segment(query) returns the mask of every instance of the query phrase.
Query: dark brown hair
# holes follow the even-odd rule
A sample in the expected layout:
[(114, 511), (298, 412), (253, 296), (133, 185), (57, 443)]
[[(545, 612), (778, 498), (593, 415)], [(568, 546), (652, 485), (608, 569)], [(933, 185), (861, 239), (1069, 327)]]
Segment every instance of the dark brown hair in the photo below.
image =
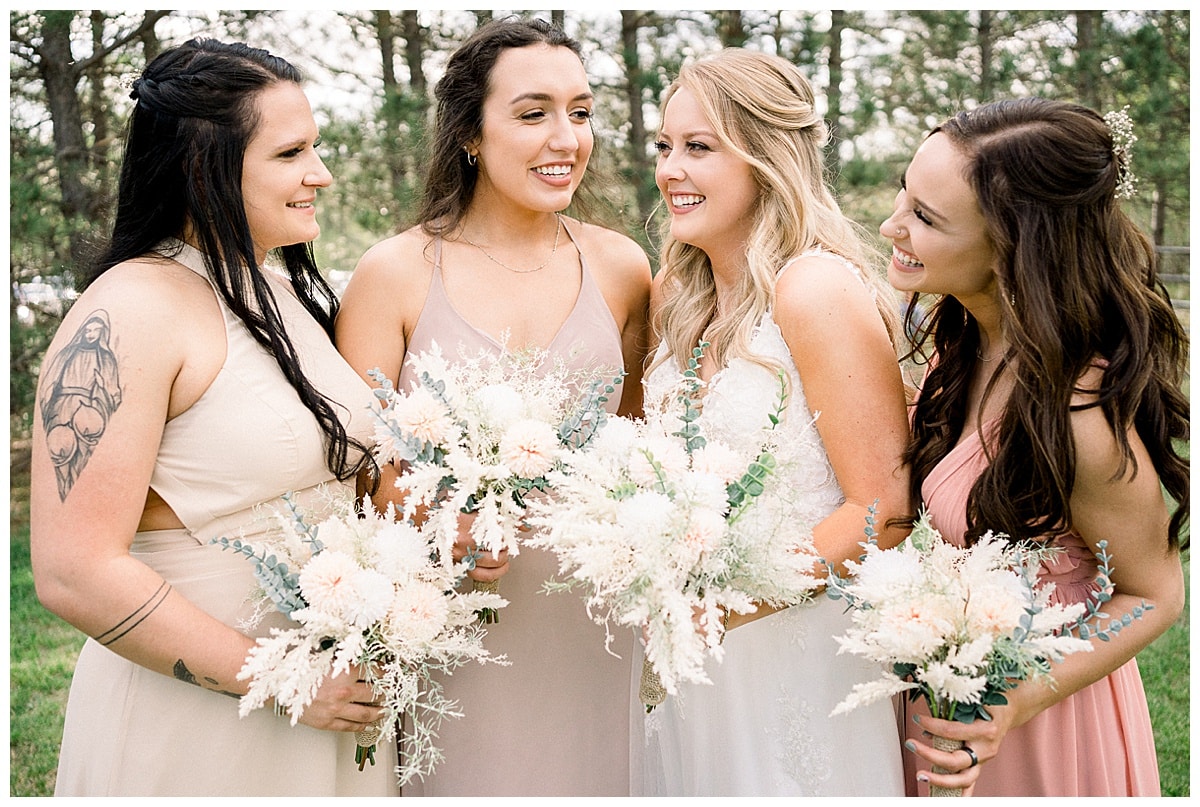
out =
[[(1169, 545), (1180, 546), (1189, 510), (1189, 464), (1175, 444), (1189, 437), (1189, 405), (1180, 388), (1187, 362), (1187, 337), (1159, 280), (1153, 246), (1122, 210), (1114, 193), (1127, 168), (1115, 155), (1111, 131), (1102, 116), (1080, 105), (1035, 98), (996, 102), (954, 116), (930, 133), (942, 132), (968, 160), (967, 175), (987, 224), (1002, 301), (1002, 326), (1010, 348), (1002, 360), (1012, 368), (1016, 382), (997, 426), (1001, 439), (988, 444), (990, 463), (970, 492), (967, 509), (968, 541), (990, 528), (1018, 539), (1035, 538), (1064, 529), (1071, 524), (1070, 501), (1076, 466), (1069, 416), (1080, 378), (1095, 365), (1104, 369), (1095, 400), (1113, 431), (1122, 451), (1121, 473), (1137, 469), (1126, 430), (1134, 426), (1164, 487), (1178, 505), (1169, 525)], [(979, 329), (969, 312), (952, 296), (937, 301), (918, 337), (920, 345), (931, 339), (937, 360), (928, 374), (913, 416), (913, 440), (908, 452), (915, 500), (919, 501), (922, 482), (956, 442), (965, 425), (968, 385), (977, 360)]]
[(504, 50), (542, 44), (568, 48), (582, 59), (581, 45), (557, 27), (541, 19), (504, 18), (487, 22), (476, 30), (450, 57), (444, 74), (435, 87), (436, 113), (427, 174), (421, 208), (418, 218), (424, 229), (432, 235), (451, 232), (461, 221), (473, 197), (479, 170), (468, 162), (464, 146), (481, 135), (483, 105), (490, 89), (490, 77), (497, 61)]

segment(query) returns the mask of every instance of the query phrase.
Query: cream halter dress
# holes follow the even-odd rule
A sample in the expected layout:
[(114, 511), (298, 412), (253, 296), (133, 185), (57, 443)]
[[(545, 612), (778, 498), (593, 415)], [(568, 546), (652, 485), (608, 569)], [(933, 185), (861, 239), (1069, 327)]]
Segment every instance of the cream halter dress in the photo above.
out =
[[(354, 762), (354, 735), (295, 726), (266, 707), (239, 719), (238, 700), (140, 667), (89, 639), (80, 654), (68, 701), (55, 795), (262, 796), (395, 795), (395, 746), (379, 749), (376, 765), (360, 772)], [(218, 536), (250, 536), (266, 527), (261, 505), (278, 505), (281, 495), (292, 490), (302, 496), (325, 484), (338, 484), (326, 466), (321, 430), (274, 362), (218, 297), (226, 326), (227, 356), (211, 386), (191, 408), (166, 424), (151, 483), (186, 528), (137, 533), (131, 554), (161, 575), (178, 593), (227, 625), (236, 626), (253, 612), (248, 598), (256, 586), (250, 562), (209, 542)], [(296, 299), (287, 281), (266, 273), (306, 375), (321, 392), (340, 405), (339, 414), (350, 433), (367, 440), (372, 432), (370, 389), (337, 353), (325, 332)], [(185, 244), (175, 260), (207, 278), (201, 253)], [(254, 630), (259, 636), (288, 620), (277, 611)]]

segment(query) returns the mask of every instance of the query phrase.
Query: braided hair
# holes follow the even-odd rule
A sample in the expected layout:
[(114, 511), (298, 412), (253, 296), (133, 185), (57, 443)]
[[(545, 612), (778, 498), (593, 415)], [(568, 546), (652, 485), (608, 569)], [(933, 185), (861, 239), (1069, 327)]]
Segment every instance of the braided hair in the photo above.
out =
[[(258, 124), (256, 101), (259, 93), (279, 82), (302, 82), (300, 71), (283, 59), (244, 44), (197, 38), (164, 52), (150, 62), (133, 85), (131, 97), (137, 102), (129, 122), (118, 189), (117, 211), (111, 239), (85, 281), (86, 286), (115, 265), (156, 250), (167, 239), (181, 239), (185, 230), (195, 238), (216, 291), (255, 340), (271, 354), (306, 408), (312, 412), (324, 434), (327, 466), (342, 481), (374, 465), (365, 446), (348, 434), (336, 410), (345, 408), (321, 394), (304, 374), (269, 285), (258, 268), (241, 187), (244, 154)], [(332, 339), (338, 304), (336, 296), (317, 268), (310, 243), (281, 246), (277, 249), (299, 301)]]

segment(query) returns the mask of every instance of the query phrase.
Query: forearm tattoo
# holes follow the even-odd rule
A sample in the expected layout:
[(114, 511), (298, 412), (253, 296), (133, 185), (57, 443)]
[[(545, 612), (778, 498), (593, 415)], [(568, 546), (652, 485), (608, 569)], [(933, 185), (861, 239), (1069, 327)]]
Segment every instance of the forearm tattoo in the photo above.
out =
[(236, 698), (241, 697), (238, 693), (224, 690), (220, 688), (220, 683), (215, 679), (206, 676), (204, 680), (210, 687), (204, 687), (192, 672), (188, 668), (183, 660), (180, 659), (175, 662), (174, 669), (174, 676), (181, 681), (206, 688), (221, 694)]
[(121, 404), (122, 393), (108, 312), (98, 308), (90, 314), (69, 343), (48, 364), (43, 379), (39, 402), (48, 449), (56, 474), (60, 499), (64, 501), (104, 433), (109, 419)]
[(159, 607), (171, 590), (171, 586), (164, 581), (155, 593), (145, 603), (116, 625), (98, 636), (94, 637), (96, 641), (105, 646), (111, 645), (134, 629)]

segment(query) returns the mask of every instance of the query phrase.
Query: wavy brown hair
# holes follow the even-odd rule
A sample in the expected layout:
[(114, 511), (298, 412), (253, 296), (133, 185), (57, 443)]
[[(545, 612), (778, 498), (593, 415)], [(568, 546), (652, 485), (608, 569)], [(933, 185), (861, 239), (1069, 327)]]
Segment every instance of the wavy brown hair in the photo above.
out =
[[(1004, 439), (988, 442), (989, 464), (970, 492), (967, 505), (968, 541), (990, 528), (1021, 541), (1069, 528), (1076, 461), (1070, 421), (1076, 392), (1091, 392), (1097, 397), (1084, 408), (1100, 407), (1120, 446), (1122, 460), (1118, 475), (1148, 471), (1137, 468), (1126, 430), (1135, 428), (1165, 489), (1178, 504), (1167, 529), (1169, 546), (1185, 548), (1189, 503), (1189, 464), (1176, 443), (1189, 438), (1189, 403), (1180, 388), (1187, 364), (1187, 336), (1159, 279), (1155, 249), (1122, 210), (1114, 192), (1128, 167), (1115, 154), (1111, 131), (1102, 116), (1080, 105), (1037, 98), (996, 102), (953, 116), (930, 133), (942, 132), (968, 160), (967, 177), (987, 224), (1002, 301), (1001, 326), (1010, 346), (1003, 360), (1015, 376), (1014, 389), (1005, 405), (996, 432)], [(954, 298), (946, 295), (934, 305), (918, 336), (918, 349), (930, 339), (938, 361), (931, 366), (913, 415), (913, 439), (906, 457), (911, 464), (914, 500), (920, 501), (921, 483), (952, 448), (964, 427), (969, 382), (978, 359), (979, 330), (970, 313)], [(1104, 367), (1098, 389), (1080, 390), (1078, 381), (1094, 366)]]

